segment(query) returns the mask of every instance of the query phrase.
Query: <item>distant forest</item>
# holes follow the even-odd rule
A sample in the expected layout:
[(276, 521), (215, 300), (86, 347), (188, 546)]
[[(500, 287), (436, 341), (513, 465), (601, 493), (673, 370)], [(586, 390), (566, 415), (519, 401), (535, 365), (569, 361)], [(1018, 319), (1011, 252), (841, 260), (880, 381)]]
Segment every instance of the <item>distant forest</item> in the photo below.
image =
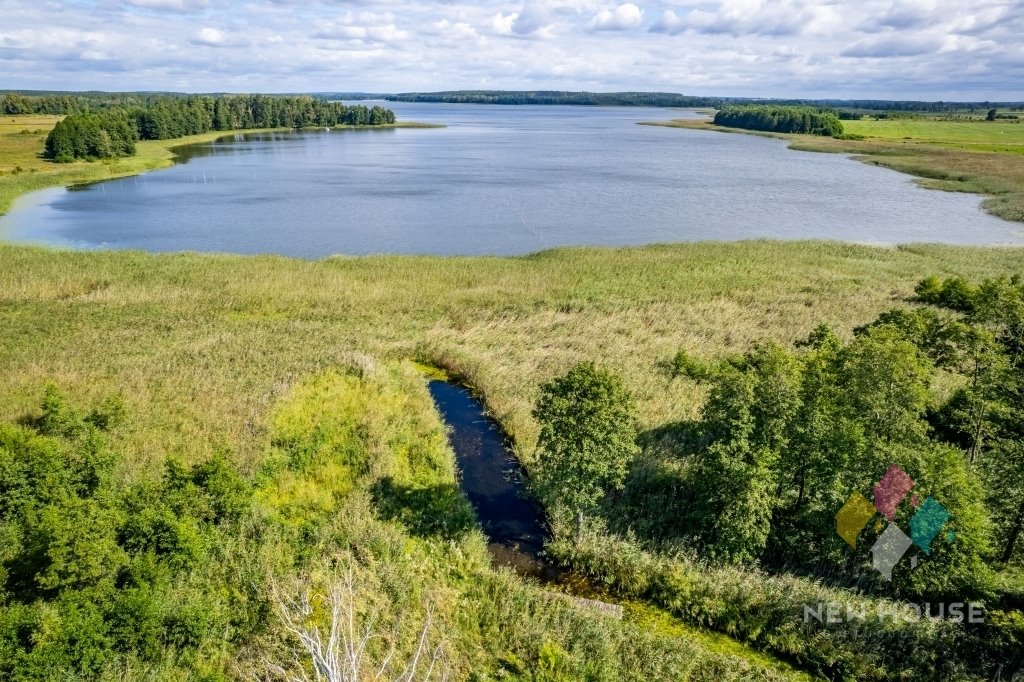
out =
[[(944, 112), (971, 110), (986, 111), (993, 107), (1016, 109), (1024, 107), (1024, 102), (942, 102), (867, 100), (756, 99), (752, 98), (709, 96), (691, 96), (674, 93), (652, 92), (628, 92), (606, 93), (555, 91), (521, 91), (461, 90), (424, 93), (405, 93), (376, 96), (390, 101), (503, 104), (549, 104), (611, 106), (699, 107), (718, 108), (731, 104), (753, 104), (847, 108), (871, 111)], [(322, 93), (316, 96), (331, 98), (334, 94)]]
[[(129, 156), (135, 154), (135, 141), (142, 140), (170, 139), (220, 130), (228, 131), (237, 129), (353, 125), (385, 125), (395, 123), (394, 112), (379, 106), (347, 105), (306, 96), (293, 97), (258, 95), (237, 96), (163, 96), (145, 99), (132, 105), (111, 106), (100, 101), (70, 102), (68, 115), (53, 128), (46, 141), (46, 156), (58, 162), (68, 162), (78, 159), (99, 159)], [(4, 99), (4, 108), (12, 102), (23, 108), (50, 106), (48, 96), (34, 98), (8, 95)]]
[[(654, 92), (591, 92), (545, 91), (458, 90), (420, 93), (375, 93), (346, 91), (309, 93), (315, 100), (328, 101), (386, 100), (404, 102), (436, 102), (455, 103), (635, 106), (720, 108), (730, 104), (752, 104), (823, 107), (874, 112), (950, 113), (969, 111), (985, 112), (993, 108), (1024, 111), (1024, 102), (963, 102), (856, 99), (764, 99), (717, 96), (692, 96), (676, 93)], [(195, 95), (164, 92), (144, 92), (122, 93), (100, 92), (22, 91), (0, 91), (0, 113), (10, 115), (40, 113), (45, 114), (65, 114), (113, 108), (147, 106), (158, 100), (172, 98), (184, 99)], [(217, 98), (235, 96), (227, 93), (202, 93), (207, 97)], [(286, 97), (299, 97), (300, 93), (279, 95)]]

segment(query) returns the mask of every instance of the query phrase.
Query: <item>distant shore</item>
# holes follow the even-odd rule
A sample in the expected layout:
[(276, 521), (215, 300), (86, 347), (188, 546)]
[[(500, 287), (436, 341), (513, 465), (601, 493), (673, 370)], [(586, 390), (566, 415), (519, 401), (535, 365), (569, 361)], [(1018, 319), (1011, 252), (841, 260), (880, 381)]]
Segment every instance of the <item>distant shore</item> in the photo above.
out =
[[(54, 186), (75, 186), (135, 175), (175, 165), (178, 154), (173, 150), (186, 146), (211, 142), (236, 135), (303, 130), (323, 130), (320, 126), (299, 129), (289, 128), (268, 128), (219, 131), (172, 139), (139, 141), (134, 156), (97, 161), (79, 161), (59, 164), (43, 158), (42, 153), (46, 136), (62, 116), (25, 115), (0, 117), (0, 215), (7, 213), (15, 200), (24, 194)], [(336, 126), (330, 130), (372, 130), (402, 128), (443, 128), (445, 125), (410, 121), (400, 121), (395, 123), (371, 126)]]
[[(986, 195), (981, 207), (992, 215), (1012, 222), (1024, 222), (1024, 125), (972, 122), (951, 122), (936, 120), (842, 121), (848, 133), (862, 139), (841, 139), (811, 135), (763, 132), (716, 125), (709, 119), (675, 119), (666, 121), (645, 121), (638, 124), (696, 130), (755, 135), (788, 140), (791, 150), (847, 154), (859, 161), (915, 176), (919, 185), (925, 188)], [(1012, 133), (1009, 140), (1005, 139), (1007, 131)]]

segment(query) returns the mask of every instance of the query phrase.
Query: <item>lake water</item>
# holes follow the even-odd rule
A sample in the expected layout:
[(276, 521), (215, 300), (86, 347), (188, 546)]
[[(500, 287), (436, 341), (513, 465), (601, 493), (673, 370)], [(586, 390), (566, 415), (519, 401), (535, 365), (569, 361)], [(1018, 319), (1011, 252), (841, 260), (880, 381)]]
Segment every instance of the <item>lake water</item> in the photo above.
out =
[(834, 155), (790, 151), (782, 141), (751, 136), (634, 125), (637, 121), (679, 118), (696, 114), (669, 109), (420, 104), (392, 103), (399, 119), (444, 123), (448, 128), (302, 132), (234, 137), (181, 150), (183, 164), (140, 176), (105, 182), (70, 191), (58, 187), (21, 198), (0, 222), (0, 239), (78, 247), (273, 253), (305, 257), (366, 253), (521, 254), (559, 245), (625, 245), (702, 240), (822, 238), (888, 244), (926, 241), (973, 244), (1023, 244), (1022, 226), (984, 214), (978, 196), (922, 190), (907, 176)]

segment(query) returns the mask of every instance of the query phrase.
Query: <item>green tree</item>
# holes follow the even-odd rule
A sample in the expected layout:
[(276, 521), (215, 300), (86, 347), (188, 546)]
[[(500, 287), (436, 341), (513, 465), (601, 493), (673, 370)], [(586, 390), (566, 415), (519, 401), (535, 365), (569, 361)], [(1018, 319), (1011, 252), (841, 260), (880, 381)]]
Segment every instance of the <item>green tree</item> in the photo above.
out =
[(616, 375), (596, 367), (593, 363), (585, 362), (575, 366), (566, 374), (543, 385), (533, 413), (541, 426), (534, 472), (538, 493), (549, 503), (577, 516), (577, 529), (585, 513), (591, 512), (608, 490), (621, 489), (630, 463), (637, 454), (635, 409), (632, 399)]

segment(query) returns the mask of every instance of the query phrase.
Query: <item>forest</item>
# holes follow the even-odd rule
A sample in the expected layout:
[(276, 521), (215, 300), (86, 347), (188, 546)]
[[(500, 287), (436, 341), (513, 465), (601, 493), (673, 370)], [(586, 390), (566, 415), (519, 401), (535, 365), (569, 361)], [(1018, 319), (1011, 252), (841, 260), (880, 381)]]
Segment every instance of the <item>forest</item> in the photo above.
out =
[(526, 104), (543, 105), (645, 106), (680, 107), (715, 107), (723, 102), (723, 98), (687, 96), (673, 93), (631, 92), (606, 93), (550, 91), (484, 91), (468, 90), (425, 93), (404, 93), (388, 95), (387, 99), (392, 101), (520, 105)]
[(68, 162), (78, 159), (102, 159), (134, 155), (136, 140), (171, 139), (218, 130), (225, 131), (258, 128), (275, 128), (332, 127), (340, 125), (369, 126), (394, 124), (394, 112), (379, 106), (346, 105), (305, 96), (299, 97), (246, 95), (242, 96), (220, 96), (158, 97), (138, 105), (72, 113), (57, 124), (46, 139), (45, 155), (56, 162)]
[(843, 127), (839, 118), (839, 112), (833, 109), (764, 105), (727, 105), (717, 112), (713, 121), (717, 125), (769, 132), (798, 133), (837, 137), (843, 135)]

